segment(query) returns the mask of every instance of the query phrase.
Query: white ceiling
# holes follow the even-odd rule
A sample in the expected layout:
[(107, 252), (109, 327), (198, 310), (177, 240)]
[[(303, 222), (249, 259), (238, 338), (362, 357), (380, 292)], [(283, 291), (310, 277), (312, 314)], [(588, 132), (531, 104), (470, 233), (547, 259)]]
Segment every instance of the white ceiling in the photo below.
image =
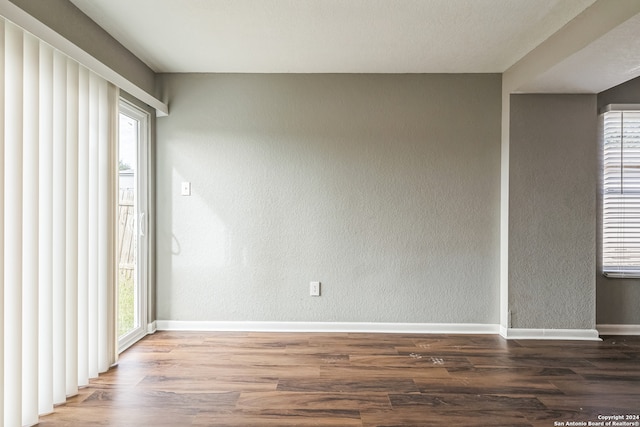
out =
[(595, 0), (103, 0), (70, 0), (78, 7), (147, 64), (156, 72), (254, 72), (261, 73), (284, 72), (309, 73), (435, 73), (503, 72), (589, 6)]

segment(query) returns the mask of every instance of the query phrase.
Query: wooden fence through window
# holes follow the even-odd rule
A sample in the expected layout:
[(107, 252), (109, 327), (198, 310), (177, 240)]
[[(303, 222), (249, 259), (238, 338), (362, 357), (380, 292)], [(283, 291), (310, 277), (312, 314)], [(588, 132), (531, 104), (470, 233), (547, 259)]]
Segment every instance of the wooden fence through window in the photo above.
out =
[(136, 252), (136, 219), (134, 201), (134, 193), (133, 189), (120, 189), (119, 194), (119, 226), (118, 230), (119, 236), (118, 245), (119, 269), (120, 277), (128, 279), (132, 277), (134, 271)]

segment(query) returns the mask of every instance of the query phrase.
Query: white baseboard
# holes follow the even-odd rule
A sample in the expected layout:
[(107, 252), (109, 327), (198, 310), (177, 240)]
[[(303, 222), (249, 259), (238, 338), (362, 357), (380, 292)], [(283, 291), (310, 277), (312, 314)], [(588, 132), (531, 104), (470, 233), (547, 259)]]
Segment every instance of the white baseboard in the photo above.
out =
[(149, 334), (159, 331), (189, 331), (250, 332), (322, 332), (381, 333), (452, 334), (498, 334), (507, 339), (579, 340), (600, 341), (599, 335), (640, 335), (640, 325), (597, 325), (597, 329), (542, 329), (508, 328), (494, 324), (476, 324), (412, 323), (341, 322), (270, 322), (248, 321), (194, 321), (158, 320), (148, 324), (147, 330)]
[(152, 334), (156, 332), (157, 330), (157, 322), (155, 321), (152, 322), (147, 324), (147, 334)]
[(367, 333), (405, 333), (428, 334), (432, 333), (463, 334), (497, 334), (500, 326), (492, 324), (468, 324), (410, 323), (336, 322), (266, 322), (244, 321), (192, 321), (156, 320), (157, 331), (226, 331), (257, 332), (336, 332)]
[(596, 326), (601, 336), (602, 335), (640, 335), (640, 325), (617, 324), (600, 324)]
[(594, 329), (537, 329), (515, 328), (506, 328), (500, 325), (500, 335), (507, 339), (529, 339), (552, 340), (579, 340), (600, 341), (598, 330)]

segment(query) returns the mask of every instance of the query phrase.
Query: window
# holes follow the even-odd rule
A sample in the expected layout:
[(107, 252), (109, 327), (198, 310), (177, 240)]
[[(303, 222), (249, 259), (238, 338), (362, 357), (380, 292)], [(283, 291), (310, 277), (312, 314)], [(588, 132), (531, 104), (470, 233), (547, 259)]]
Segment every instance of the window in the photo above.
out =
[(609, 106), (602, 116), (603, 144), (602, 255), (603, 274), (609, 277), (640, 277), (640, 106)]

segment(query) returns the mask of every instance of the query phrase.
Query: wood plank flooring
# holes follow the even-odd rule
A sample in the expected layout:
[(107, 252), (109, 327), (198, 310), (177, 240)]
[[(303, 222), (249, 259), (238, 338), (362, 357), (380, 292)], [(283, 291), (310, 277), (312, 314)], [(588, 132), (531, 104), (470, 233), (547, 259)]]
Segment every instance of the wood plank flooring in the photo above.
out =
[(159, 332), (144, 339), (121, 355), (118, 366), (98, 378), (50, 415), (41, 418), (40, 426), (284, 426), (559, 426), (577, 422), (599, 422), (598, 415), (640, 415), (640, 337), (604, 337), (603, 342), (561, 341), (507, 341), (494, 335), (444, 335), (277, 333), (193, 333)]

